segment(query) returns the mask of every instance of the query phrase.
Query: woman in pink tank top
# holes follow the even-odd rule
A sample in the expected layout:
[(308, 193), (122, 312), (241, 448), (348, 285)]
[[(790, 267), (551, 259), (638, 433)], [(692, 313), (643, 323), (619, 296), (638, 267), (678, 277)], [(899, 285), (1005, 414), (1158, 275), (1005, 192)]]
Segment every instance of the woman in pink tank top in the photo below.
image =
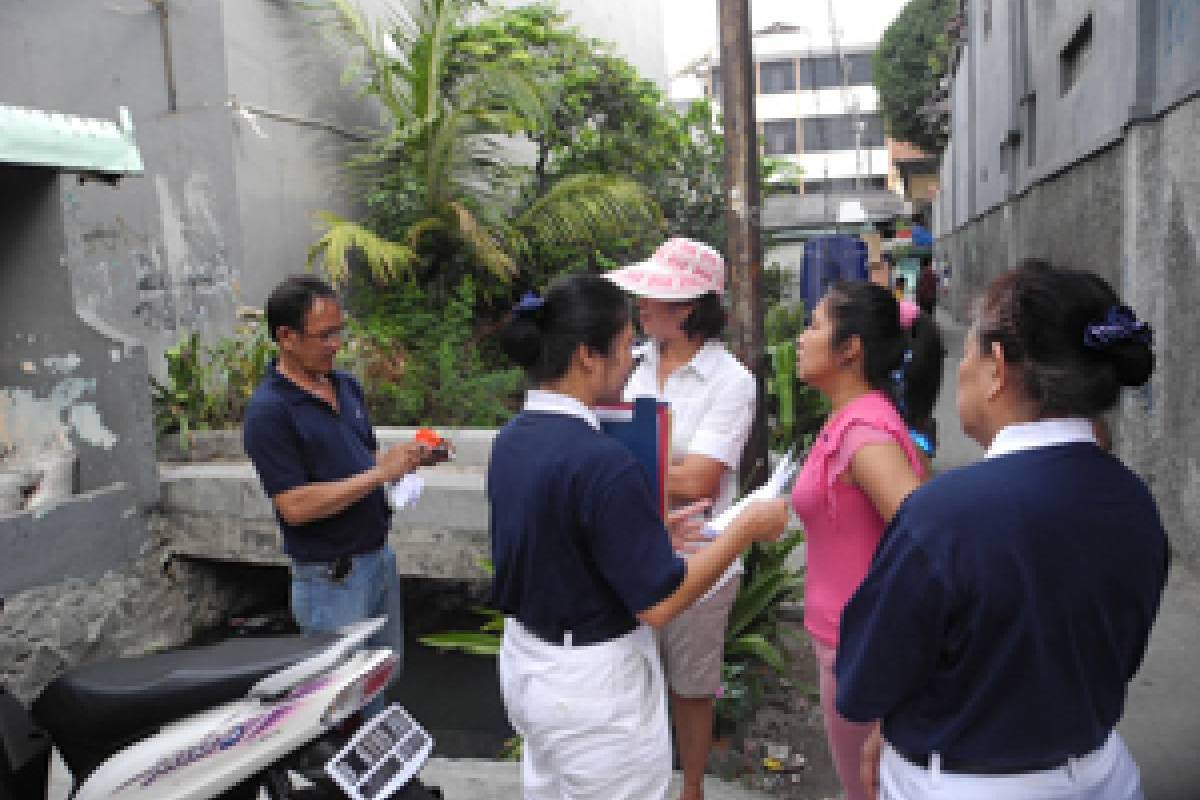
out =
[(936, 325), (924, 315), (902, 321), (897, 302), (889, 291), (869, 283), (840, 283), (833, 286), (813, 311), (811, 324), (797, 339), (797, 376), (820, 391), (831, 401), (832, 411), (813, 444), (793, 489), (792, 506), (805, 527), (807, 552), (805, 620), (820, 670), (820, 693), (828, 742), (847, 800), (868, 800), (859, 773), (861, 747), (874, 726), (855, 724), (839, 716), (834, 705), (836, 690), (833, 668), (842, 609), (864, 578), (886, 525), (904, 499), (928, 474), (928, 437), (919, 432), (929, 418), (940, 386), (943, 349)]

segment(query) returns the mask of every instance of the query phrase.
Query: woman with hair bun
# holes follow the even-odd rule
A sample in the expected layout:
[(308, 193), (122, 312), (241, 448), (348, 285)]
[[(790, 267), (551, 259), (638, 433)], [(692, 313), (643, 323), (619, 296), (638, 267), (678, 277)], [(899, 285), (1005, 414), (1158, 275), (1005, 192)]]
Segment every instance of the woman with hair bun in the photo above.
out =
[(1041, 266), (1013, 268), (989, 285), (967, 337), (959, 374), (958, 411), (964, 431), (988, 450), (983, 461), (942, 475), (912, 493), (895, 515), (862, 585), (846, 606), (837, 658), (838, 708), (848, 719), (882, 721), (863, 755), (864, 780), (886, 800), (952, 797), (958, 800), (1138, 800), (1143, 797), (1137, 768), (1117, 731), (1128, 684), (1140, 665), (1164, 586), (1168, 563), (1167, 539), (1152, 494), (1136, 475), (1096, 444), (1091, 419), (1115, 406), (1121, 387), (1139, 387), (1149, 380), (1154, 364), (1151, 329), (1096, 275)]
[[(491, 550), (495, 571), (493, 602), (507, 616), (499, 662), (501, 690), (511, 723), (521, 735), (524, 800), (663, 800), (670, 780), (671, 760), (664, 679), (652, 628), (660, 628), (712, 587), (734, 560), (751, 542), (777, 539), (787, 524), (786, 509), (768, 502), (751, 504), (707, 548), (686, 560), (675, 554), (644, 469), (625, 446), (600, 432), (593, 406), (618, 401), (632, 367), (631, 307), (620, 287), (597, 275), (578, 274), (554, 282), (543, 299), (529, 294), (518, 304), (500, 339), (504, 351), (525, 370), (535, 388), (528, 392), (524, 408), (496, 435), (487, 473)], [(680, 540), (692, 533), (685, 520), (701, 509), (694, 505), (673, 514), (671, 535)]]

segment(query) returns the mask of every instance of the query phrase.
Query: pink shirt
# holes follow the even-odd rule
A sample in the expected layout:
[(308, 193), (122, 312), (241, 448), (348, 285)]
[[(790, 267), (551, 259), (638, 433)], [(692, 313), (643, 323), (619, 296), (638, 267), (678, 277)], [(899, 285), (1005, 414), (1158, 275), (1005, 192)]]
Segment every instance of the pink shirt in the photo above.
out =
[(836, 648), (841, 614), (846, 603), (864, 579), (885, 526), (883, 520), (865, 493), (856, 486), (840, 480), (858, 449), (867, 444), (895, 442), (899, 444), (919, 477), (924, 477), (924, 467), (909, 436), (907, 427), (892, 404), (881, 391), (873, 391), (852, 401), (830, 418), (819, 433), (794, 485), (792, 502), (796, 515), (805, 523), (807, 567), (805, 587), (805, 627), (818, 641)]

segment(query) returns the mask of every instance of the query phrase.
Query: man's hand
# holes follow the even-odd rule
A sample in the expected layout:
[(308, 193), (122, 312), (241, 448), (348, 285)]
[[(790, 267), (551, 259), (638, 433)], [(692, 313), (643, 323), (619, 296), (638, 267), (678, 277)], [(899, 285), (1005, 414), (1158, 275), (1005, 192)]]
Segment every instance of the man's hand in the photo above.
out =
[(430, 449), (427, 445), (413, 441), (401, 443), (392, 446), (378, 455), (376, 465), (383, 475), (386, 481), (396, 481), (417, 468), (427, 456)]
[(882, 738), (879, 724), (877, 723), (868, 737), (863, 746), (860, 763), (860, 777), (869, 797), (879, 797), (879, 779)]

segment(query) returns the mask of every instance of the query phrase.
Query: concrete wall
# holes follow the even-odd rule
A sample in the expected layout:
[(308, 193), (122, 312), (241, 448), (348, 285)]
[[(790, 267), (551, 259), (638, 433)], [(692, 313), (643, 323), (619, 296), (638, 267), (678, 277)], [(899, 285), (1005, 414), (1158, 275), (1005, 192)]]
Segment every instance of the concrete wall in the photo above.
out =
[(74, 182), (49, 170), (0, 166), (0, 242), (0, 348), (0, 441), (22, 451), (37, 450), (53, 440), (69, 440), (79, 453), (79, 488), (85, 492), (120, 482), (128, 483), (143, 503), (158, 498), (148, 393), (135, 390), (146, 385), (146, 351), (134, 340), (84, 320), (76, 313), (70, 289), (61, 187)]
[(42, 508), (0, 516), (0, 595), (68, 577), (89, 578), (126, 563), (140, 548), (146, 535), (137, 507), (157, 500), (158, 488), (148, 396), (143, 389), (147, 379), (145, 350), (136, 342), (83, 321), (75, 312), (66, 265), (60, 182), (67, 181), (49, 170), (0, 166), (0, 240), (6, 244), (0, 250), (0, 450), (13, 450), (11, 457), (36, 467), (42, 450), (68, 444), (78, 454), (78, 496)]
[(242, 260), (230, 154), (232, 131), (226, 97), (220, 5), (204, 0), (173, 0), (169, 4), (170, 63), (176, 87), (176, 111), (168, 110), (167, 73), (159, 16), (150, 3), (91, 3), (78, 0), (21, 0), (0, 4), (0, 48), (11, 54), (0, 73), (0, 101), (86, 116), (115, 117), (118, 106), (129, 106), (146, 169), (144, 177), (123, 182), (116, 192), (100, 187), (67, 187), (63, 198), (68, 240), (67, 261), (78, 306), (146, 343), (154, 369), (160, 368), (162, 350), (176, 342), (183, 330), (224, 330), (231, 327)]
[[(1194, 364), (1200, 341), (1200, 267), (1196, 237), (1200, 227), (1200, 161), (1195, 152), (1200, 126), (1200, 0), (1132, 0), (1033, 2), (1010, 3), (1008, 25), (999, 25), (1004, 4), (994, 3), (993, 37), (1008, 37), (1007, 47), (979, 40), (980, 3), (969, 3), (970, 44), (961, 50), (953, 85), (952, 140), (944, 153), (935, 215), (938, 255), (952, 267), (951, 304), (954, 314), (965, 320), (970, 302), (995, 275), (1025, 256), (1088, 269), (1102, 275), (1155, 327), (1158, 367), (1149, 387), (1126, 395), (1114, 421), (1119, 453), (1152, 485), (1177, 554), (1187, 563), (1200, 568), (1200, 424), (1193, 410), (1200, 383)], [(1089, 12), (1092, 16), (1092, 42), (1074, 83), (1063, 92), (1062, 51)], [(1003, 141), (1009, 149), (1008, 190), (1000, 194), (981, 174)], [(994, 87), (1012, 86), (1013, 112), (1007, 117), (990, 109)]]
[[(222, 5), (228, 93), (242, 111), (232, 114), (232, 156), (236, 180), (236, 208), (240, 224), (243, 267), (238, 288), (241, 302), (261, 308), (271, 289), (287, 274), (305, 271), (307, 251), (317, 236), (315, 212), (328, 211), (350, 218), (359, 213), (350, 200), (353, 192), (343, 165), (362, 147), (353, 135), (380, 126), (380, 113), (342, 84), (342, 47), (313, 27), (314, 15), (296, 3), (267, 0), (226, 0)], [(359, 0), (356, 4), (368, 14), (378, 16), (386, 5), (384, 0)], [(329, 129), (332, 124), (349, 136)]]
[[(0, 102), (112, 119), (121, 104), (130, 107), (147, 172), (141, 179), (124, 181), (116, 192), (94, 187), (68, 187), (63, 198), (68, 234), (68, 262), (78, 306), (146, 344), (153, 372), (163, 372), (162, 352), (191, 329), (210, 339), (229, 334), (238, 305), (259, 305), (282, 276), (304, 270), (306, 250), (316, 238), (313, 211), (351, 212), (340, 169), (354, 141), (327, 126), (353, 131), (379, 118), (340, 84), (341, 58), (296, 4), (274, 0), (169, 0), (170, 71), (175, 83), (175, 110), (168, 108), (168, 74), (159, 15), (149, 3), (116, 4), (61, 0), (0, 3), (0, 48), (22, 57), (8, 59), (0, 75)], [(288, 121), (248, 112), (243, 108), (276, 112)], [(382, 0), (361, 4), (369, 11), (381, 5)], [(73, 48), (69, 58), (62, 57), (64, 44)]]

